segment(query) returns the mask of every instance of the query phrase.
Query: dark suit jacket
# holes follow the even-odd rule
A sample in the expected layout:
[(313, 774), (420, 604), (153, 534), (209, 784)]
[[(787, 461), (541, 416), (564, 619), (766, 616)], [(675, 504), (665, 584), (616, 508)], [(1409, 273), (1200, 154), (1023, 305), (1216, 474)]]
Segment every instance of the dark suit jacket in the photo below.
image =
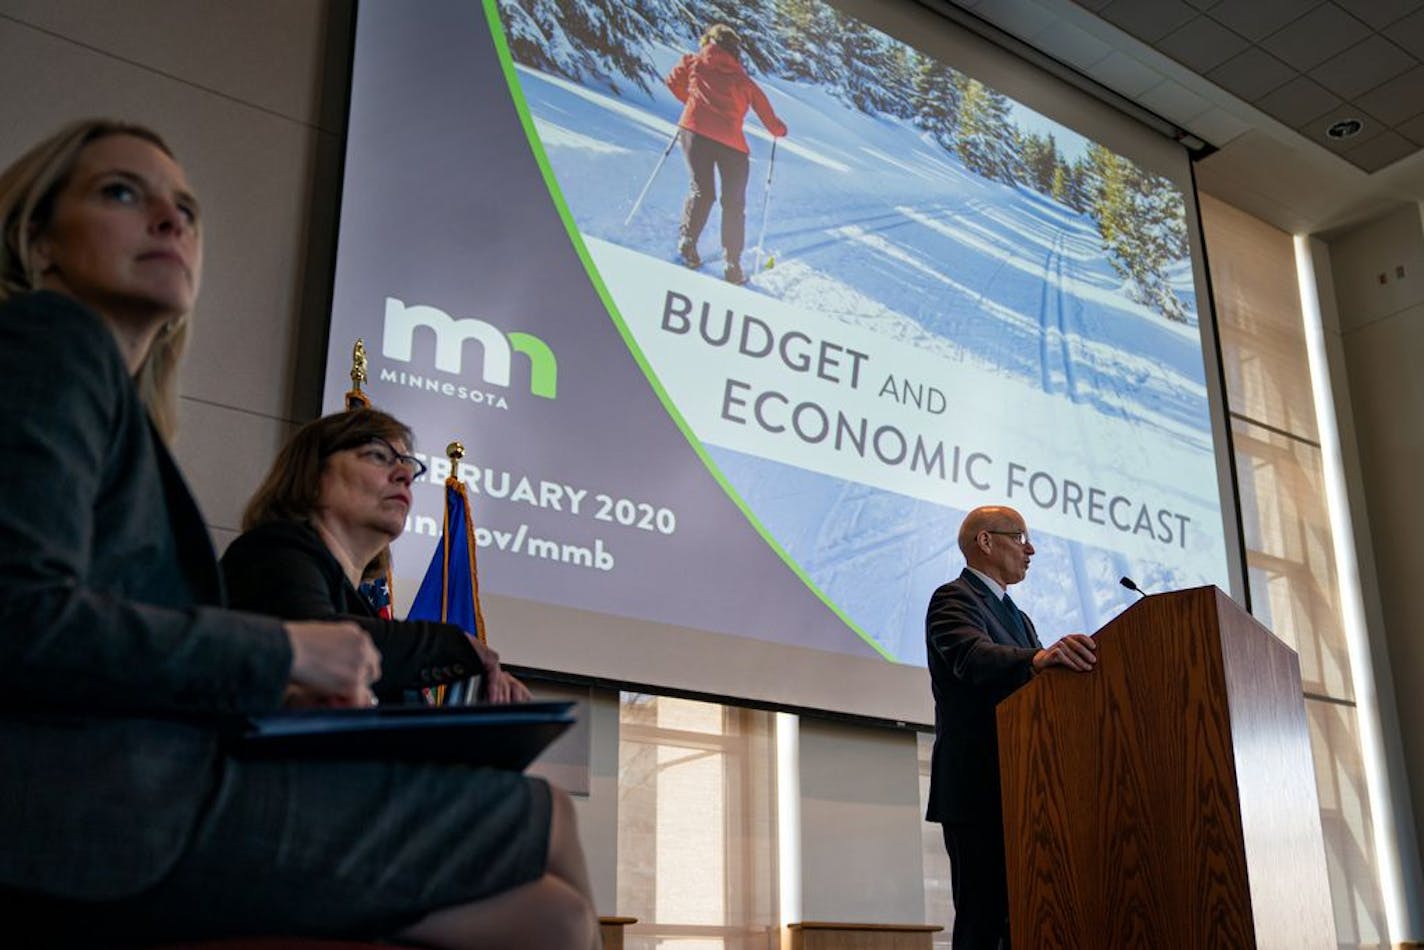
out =
[(927, 656), (935, 702), (936, 737), (933, 751), (927, 820), (943, 822), (962, 822), (998, 816), (1000, 791), (995, 710), (997, 703), (1033, 677), (1032, 658), (1041, 647), (1030, 619), (1020, 611), (1027, 633), (1026, 641), (1011, 628), (1006, 610), (982, 581), (965, 568), (960, 577), (937, 588), (930, 601), (926, 619)]
[(403, 690), (442, 684), (478, 675), (483, 671), (480, 659), (463, 631), (457, 625), (423, 621), (383, 621), (350, 582), (316, 531), (302, 523), (277, 523), (258, 526), (235, 539), (220, 560), (232, 607), (292, 620), (353, 619), (367, 631), (382, 655), (382, 678), (376, 685), (375, 692), (382, 702), (400, 700)]
[(223, 775), (214, 722), (218, 717), (269, 711), (279, 707), (290, 670), (290, 644), (278, 621), (221, 609), (221, 583), (203, 522), (170, 456), (153, 430), (109, 330), (95, 314), (60, 294), (24, 294), (0, 305), (0, 489), (0, 798), (0, 886), (92, 900), (129, 895), (155, 882), (178, 859)]

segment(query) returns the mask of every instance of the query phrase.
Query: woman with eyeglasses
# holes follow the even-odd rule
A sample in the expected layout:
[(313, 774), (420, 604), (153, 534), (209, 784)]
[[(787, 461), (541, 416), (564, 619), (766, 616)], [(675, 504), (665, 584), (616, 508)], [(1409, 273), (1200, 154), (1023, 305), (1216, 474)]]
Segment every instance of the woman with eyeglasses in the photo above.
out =
[(243, 515), (244, 533), (231, 544), (221, 561), (232, 606), (290, 620), (354, 619), (370, 634), (381, 655), (382, 678), (373, 688), (381, 702), (401, 701), (405, 692), (483, 674), (482, 695), (492, 703), (529, 699), (525, 685), (500, 667), (497, 653), (457, 626), (438, 622), (385, 620), (361, 592), (362, 580), (384, 573), (390, 543), (402, 533), (411, 504), (411, 485), (426, 469), (410, 452), (410, 430), (393, 417), (371, 408), (327, 415), (304, 426), (284, 445)]
[(173, 432), (176, 373), (203, 266), (199, 202), (168, 146), (151, 129), (105, 120), (83, 120), (64, 127), (0, 171), (0, 405), (7, 415), (0, 432), (0, 711), (0, 910), (11, 932), (41, 934), (46, 946), (113, 946), (256, 935), (387, 939), (434, 947), (597, 948), (597, 920), (569, 796), (538, 779), (473, 767), (384, 760), (344, 761), (233, 756), (224, 740), (232, 724), (296, 701), (345, 706), (369, 705), (382, 660), (366, 631), (351, 621), (291, 622), (228, 609), (205, 525), (166, 445)]

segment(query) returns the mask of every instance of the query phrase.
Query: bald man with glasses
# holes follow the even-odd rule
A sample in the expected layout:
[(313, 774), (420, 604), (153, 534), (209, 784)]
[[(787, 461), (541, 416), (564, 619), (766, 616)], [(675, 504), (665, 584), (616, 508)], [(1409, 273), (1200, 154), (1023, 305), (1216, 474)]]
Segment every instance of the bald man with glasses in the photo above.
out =
[(1082, 634), (1070, 634), (1044, 649), (1031, 620), (1013, 603), (1007, 588), (1025, 579), (1034, 550), (1022, 515), (1007, 506), (986, 506), (970, 511), (961, 525), (957, 540), (966, 565), (959, 577), (939, 587), (930, 599), (926, 620), (928, 666), (936, 705), (936, 724), (927, 820), (941, 823), (950, 862), (955, 912), (953, 950), (1006, 950), (1009, 946), (1008, 908), (995, 711), (996, 704), (1048, 666), (1060, 666), (1079, 672), (1091, 671), (1096, 661), (1094, 640)]

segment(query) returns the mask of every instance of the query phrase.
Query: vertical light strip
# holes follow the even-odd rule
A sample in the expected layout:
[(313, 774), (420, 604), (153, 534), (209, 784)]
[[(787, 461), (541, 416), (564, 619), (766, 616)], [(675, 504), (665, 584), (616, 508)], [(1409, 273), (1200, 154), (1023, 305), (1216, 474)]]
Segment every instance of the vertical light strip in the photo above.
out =
[(799, 718), (796, 714), (777, 712), (775, 716), (778, 865), (778, 889), (780, 944), (785, 947), (789, 946), (790, 933), (787, 927), (789, 923), (800, 922), (802, 914), (801, 869), (801, 824), (799, 768)]
[(1297, 274), (1330, 522), (1344, 630), (1348, 652), (1371, 812), (1373, 836), (1390, 941), (1400, 941), (1405, 929), (1405, 902), (1393, 804), (1385, 763), (1386, 759), (1369, 641), (1365, 621), (1352, 523), (1344, 480), (1343, 463), (1310, 238), (1304, 235), (1294, 235)]

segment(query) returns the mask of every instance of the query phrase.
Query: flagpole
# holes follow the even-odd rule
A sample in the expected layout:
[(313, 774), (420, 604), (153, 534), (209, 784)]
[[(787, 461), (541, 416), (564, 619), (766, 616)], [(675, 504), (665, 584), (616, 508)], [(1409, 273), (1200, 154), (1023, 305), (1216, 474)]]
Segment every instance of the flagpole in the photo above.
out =
[(459, 440), (448, 443), (446, 451), (450, 466), (450, 473), (447, 479), (447, 486), (458, 492), (463, 501), (463, 512), (468, 561), (470, 567), (472, 599), (476, 625), (475, 633), (482, 644), (487, 644), (487, 630), (480, 603), (476, 543), (470, 503), (463, 480), (459, 476), (459, 466), (465, 455), (465, 448)]

